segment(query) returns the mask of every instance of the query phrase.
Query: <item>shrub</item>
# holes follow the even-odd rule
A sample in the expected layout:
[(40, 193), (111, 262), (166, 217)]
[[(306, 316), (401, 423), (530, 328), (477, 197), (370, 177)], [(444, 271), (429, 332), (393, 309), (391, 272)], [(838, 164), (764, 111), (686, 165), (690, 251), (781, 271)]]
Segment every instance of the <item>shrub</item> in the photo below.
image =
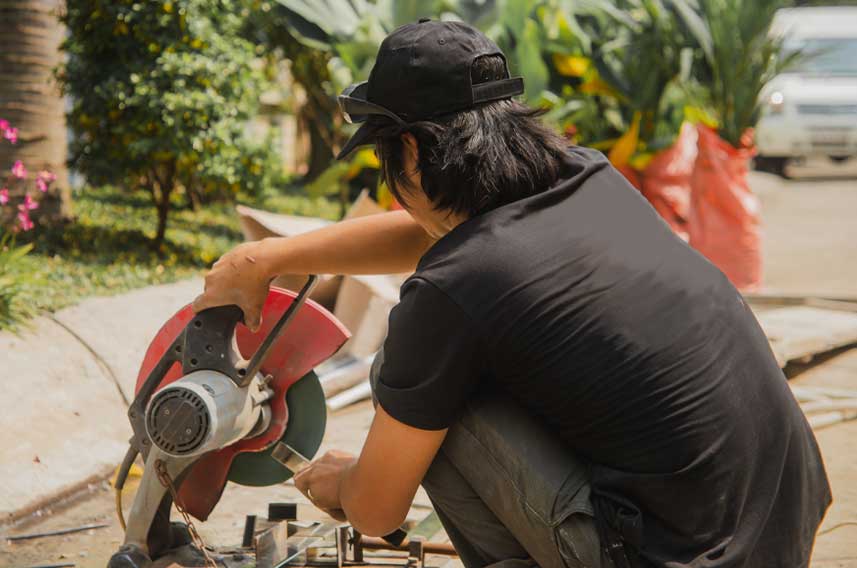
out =
[[(23, 305), (16, 300), (33, 276), (21, 265), (24, 258), (30, 251), (33, 245), (16, 246), (12, 234), (0, 232), (0, 329), (11, 328), (20, 320), (31, 315), (34, 310), (27, 305)], [(13, 232), (29, 231), (35, 227), (29, 213), (39, 207), (39, 203), (24, 189), (27, 177), (26, 166), (20, 161), (16, 161), (11, 167), (8, 175), (0, 179), (0, 220), (11, 219), (14, 215)], [(16, 144), (18, 140), (18, 129), (10, 125), (8, 121), (0, 118), (0, 143), (5, 142)], [(51, 172), (43, 171), (36, 175), (36, 187), (44, 194), (55, 177)], [(14, 203), (12, 195), (23, 195), (19, 202)], [(10, 188), (20, 190), (10, 192)]]
[(183, 192), (192, 204), (209, 199), (233, 198), (239, 189), (257, 194), (277, 171), (277, 162), (265, 143), (253, 142), (245, 132), (247, 120), (255, 114), (266, 82), (253, 45), (239, 35), (248, 12), (242, 0), (139, 0), (135, 1), (83, 0), (70, 3), (64, 19), (70, 34), (62, 46), (69, 58), (60, 76), (66, 92), (74, 99), (68, 122), (76, 135), (71, 145), (71, 162), (93, 185), (114, 184), (133, 190), (141, 188), (148, 192), (159, 216), (154, 241), (159, 248), (164, 240), (168, 216), (175, 194)]
[(33, 277), (21, 265), (21, 260), (32, 250), (32, 245), (15, 246), (12, 236), (8, 233), (0, 237), (0, 330), (14, 328), (18, 322), (34, 314), (34, 310), (30, 307), (17, 301), (19, 296), (24, 290), (27, 284)]

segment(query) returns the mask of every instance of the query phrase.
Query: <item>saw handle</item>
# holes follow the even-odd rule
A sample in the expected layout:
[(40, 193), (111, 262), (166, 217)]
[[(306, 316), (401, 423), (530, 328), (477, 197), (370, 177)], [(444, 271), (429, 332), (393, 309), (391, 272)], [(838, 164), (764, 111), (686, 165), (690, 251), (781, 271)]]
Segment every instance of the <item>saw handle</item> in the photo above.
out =
[(273, 327), (252, 357), (244, 370), (242, 377), (245, 384), (259, 371), (263, 362), (271, 349), (306, 300), (318, 281), (318, 275), (308, 275), (308, 280), (289, 307)]
[(227, 375), (240, 387), (245, 387), (261, 369), (262, 363), (304, 303), (317, 282), (317, 276), (310, 274), (308, 280), (291, 304), (265, 337), (260, 346), (249, 360), (245, 360), (237, 348), (234, 338), (236, 325), (244, 320), (244, 314), (238, 305), (230, 305), (211, 308), (199, 312), (187, 326), (184, 335), (184, 351), (181, 358), (184, 375), (200, 369), (217, 370)]

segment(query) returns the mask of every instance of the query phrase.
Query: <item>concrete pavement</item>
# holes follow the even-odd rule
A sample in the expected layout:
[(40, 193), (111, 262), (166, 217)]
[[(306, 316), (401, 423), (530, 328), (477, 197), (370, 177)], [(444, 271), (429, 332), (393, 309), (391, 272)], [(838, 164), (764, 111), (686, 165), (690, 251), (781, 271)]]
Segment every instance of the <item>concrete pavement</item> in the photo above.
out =
[(0, 333), (0, 366), (3, 370), (4, 390), (0, 403), (0, 514), (0, 524), (25, 515), (110, 473), (123, 456), (131, 433), (125, 414), (127, 402), (132, 399), (138, 368), (150, 340), (169, 317), (201, 291), (202, 283), (199, 278), (173, 284), (151, 287), (116, 296), (92, 298), (52, 315), (36, 318), (21, 334)]

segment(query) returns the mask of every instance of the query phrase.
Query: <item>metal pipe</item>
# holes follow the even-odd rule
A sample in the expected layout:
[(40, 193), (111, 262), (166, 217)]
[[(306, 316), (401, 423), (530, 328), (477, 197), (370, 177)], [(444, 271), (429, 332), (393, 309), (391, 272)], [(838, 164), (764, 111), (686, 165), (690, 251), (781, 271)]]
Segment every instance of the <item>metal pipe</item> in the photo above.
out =
[[(409, 540), (405, 540), (398, 546), (389, 543), (380, 538), (361, 536), (360, 543), (363, 549), (370, 550), (385, 550), (409, 552)], [(447, 556), (459, 556), (452, 544), (436, 542), (424, 542), (423, 547), (426, 554), (433, 554)]]

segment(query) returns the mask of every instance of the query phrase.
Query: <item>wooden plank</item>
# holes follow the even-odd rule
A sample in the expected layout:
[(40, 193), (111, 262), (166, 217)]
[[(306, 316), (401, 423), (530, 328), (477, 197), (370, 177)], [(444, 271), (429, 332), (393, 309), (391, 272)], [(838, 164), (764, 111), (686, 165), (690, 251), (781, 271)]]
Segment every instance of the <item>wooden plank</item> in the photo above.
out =
[(857, 298), (845, 297), (838, 297), (834, 298), (830, 297), (768, 294), (754, 294), (744, 294), (745, 299), (754, 311), (792, 306), (805, 306), (843, 311), (857, 312)]
[(806, 306), (790, 306), (781, 308), (759, 311), (756, 315), (768, 338), (779, 365), (783, 368), (790, 361), (810, 359), (815, 355), (848, 345), (857, 343), (857, 313)]

